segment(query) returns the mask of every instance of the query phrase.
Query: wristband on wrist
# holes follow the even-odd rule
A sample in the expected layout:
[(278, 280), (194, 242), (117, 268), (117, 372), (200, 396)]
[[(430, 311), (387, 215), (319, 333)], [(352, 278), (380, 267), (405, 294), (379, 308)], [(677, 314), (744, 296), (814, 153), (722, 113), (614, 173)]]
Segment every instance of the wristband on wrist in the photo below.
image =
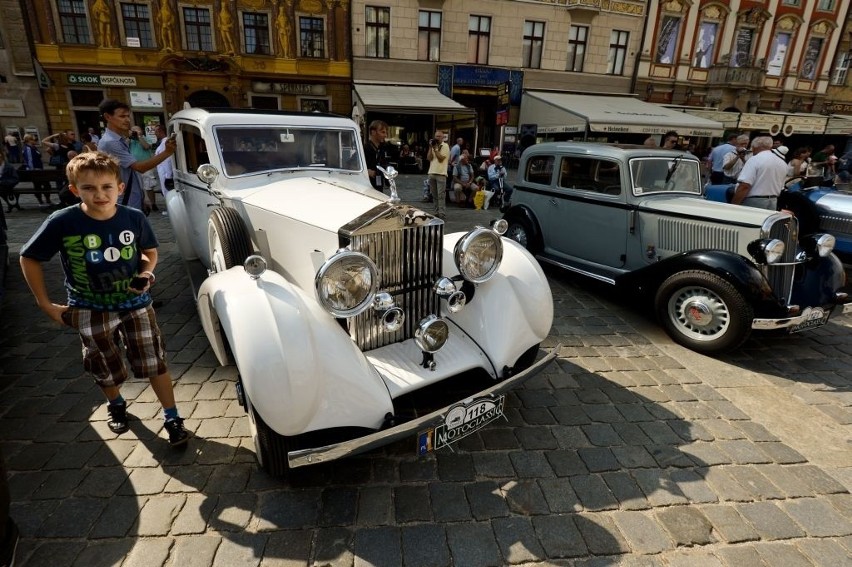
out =
[(142, 276), (147, 274), (151, 284), (155, 282), (156, 278), (153, 272), (151, 271), (143, 271), (138, 275)]

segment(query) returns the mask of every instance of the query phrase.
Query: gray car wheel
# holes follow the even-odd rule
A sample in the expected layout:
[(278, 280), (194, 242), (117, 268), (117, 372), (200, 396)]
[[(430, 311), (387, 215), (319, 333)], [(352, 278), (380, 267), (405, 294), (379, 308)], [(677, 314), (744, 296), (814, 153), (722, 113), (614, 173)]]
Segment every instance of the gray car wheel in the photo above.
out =
[(655, 303), (657, 314), (669, 335), (677, 342), (693, 350), (706, 354), (718, 353), (734, 349), (741, 345), (749, 336), (753, 317), (753, 308), (731, 283), (712, 273), (696, 270), (677, 273), (665, 280), (656, 295)]
[(517, 242), (526, 249), (531, 252), (535, 252), (532, 248), (532, 231), (528, 223), (523, 220), (511, 220), (504, 236), (509, 239)]

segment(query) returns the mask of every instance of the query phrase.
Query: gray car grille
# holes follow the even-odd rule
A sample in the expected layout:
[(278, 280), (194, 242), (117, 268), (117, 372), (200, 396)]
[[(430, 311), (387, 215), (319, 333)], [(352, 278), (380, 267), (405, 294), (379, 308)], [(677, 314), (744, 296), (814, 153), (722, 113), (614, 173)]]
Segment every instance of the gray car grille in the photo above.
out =
[(421, 226), (404, 226), (397, 230), (364, 234), (353, 234), (351, 238), (351, 249), (366, 254), (375, 262), (379, 272), (380, 290), (391, 294), (395, 302), (405, 313), (405, 323), (399, 331), (391, 333), (385, 331), (376, 312), (371, 309), (349, 320), (350, 335), (362, 351), (366, 351), (412, 338), (420, 321), (429, 314), (438, 314), (438, 299), (432, 287), (442, 274), (443, 240), (443, 223)]
[(798, 249), (798, 221), (793, 217), (781, 216), (771, 224), (765, 237), (782, 240), (785, 244), (784, 256), (778, 263), (788, 265), (774, 265), (764, 266), (764, 273), (775, 295), (786, 303), (789, 303), (792, 291), (796, 257)]
[(691, 220), (672, 218), (662, 218), (659, 222), (659, 247), (664, 250), (690, 250), (705, 249), (738, 250), (738, 231), (732, 227), (697, 223)]

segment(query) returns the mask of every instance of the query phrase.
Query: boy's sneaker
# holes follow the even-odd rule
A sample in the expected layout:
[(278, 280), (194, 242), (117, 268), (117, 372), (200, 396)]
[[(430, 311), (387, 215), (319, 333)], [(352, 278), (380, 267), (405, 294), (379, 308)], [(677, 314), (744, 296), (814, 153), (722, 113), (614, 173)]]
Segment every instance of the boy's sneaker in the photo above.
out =
[(169, 437), (169, 444), (174, 447), (182, 445), (186, 443), (190, 436), (190, 434), (184, 427), (184, 420), (179, 417), (165, 421), (164, 425)]
[(126, 432), (129, 429), (126, 403), (120, 404), (108, 404), (107, 409), (109, 415), (108, 422), (108, 426), (112, 432), (118, 434)]
[(6, 526), (6, 534), (0, 534), (0, 566), (5, 567), (10, 567), (15, 565), (15, 561), (16, 549), (19, 541), (20, 535), (18, 528), (11, 518), (8, 518)]

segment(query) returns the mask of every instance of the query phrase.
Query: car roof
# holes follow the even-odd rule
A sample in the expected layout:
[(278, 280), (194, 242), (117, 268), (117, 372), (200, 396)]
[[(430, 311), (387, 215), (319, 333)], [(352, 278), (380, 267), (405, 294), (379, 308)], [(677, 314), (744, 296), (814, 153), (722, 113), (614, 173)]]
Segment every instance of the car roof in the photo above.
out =
[(528, 147), (523, 154), (524, 159), (534, 155), (568, 153), (611, 158), (625, 160), (637, 157), (675, 157), (679, 156), (698, 160), (698, 158), (683, 151), (654, 148), (639, 145), (598, 143), (594, 142), (545, 142)]
[(198, 123), (201, 127), (220, 125), (258, 125), (331, 126), (355, 128), (355, 124), (350, 118), (339, 115), (324, 113), (285, 111), (254, 109), (215, 108), (189, 108), (178, 111), (171, 117), (170, 121), (181, 119)]

